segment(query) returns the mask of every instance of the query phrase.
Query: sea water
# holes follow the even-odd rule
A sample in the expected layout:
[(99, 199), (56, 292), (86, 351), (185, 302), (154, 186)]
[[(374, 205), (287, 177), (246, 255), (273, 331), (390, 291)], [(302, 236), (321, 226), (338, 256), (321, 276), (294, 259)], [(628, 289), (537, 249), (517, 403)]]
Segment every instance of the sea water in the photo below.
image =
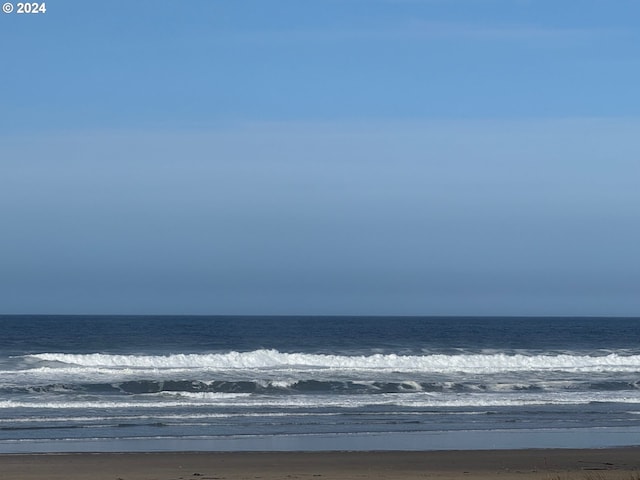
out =
[(640, 318), (294, 317), (46, 316), (0, 316), (0, 452), (152, 450), (370, 450), (464, 448), (585, 447), (640, 444)]

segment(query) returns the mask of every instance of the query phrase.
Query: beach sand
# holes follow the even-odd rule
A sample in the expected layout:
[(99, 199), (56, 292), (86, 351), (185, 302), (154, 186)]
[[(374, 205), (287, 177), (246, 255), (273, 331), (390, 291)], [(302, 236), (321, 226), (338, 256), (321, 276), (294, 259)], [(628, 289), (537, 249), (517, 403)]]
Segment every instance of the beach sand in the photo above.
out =
[(338, 480), (347, 479), (489, 479), (599, 480), (612, 479), (640, 480), (640, 448), (631, 448), (580, 450), (559, 449), (547, 450), (442, 451), (414, 452), (325, 452), (154, 453), (40, 454), (0, 455), (0, 480), (30, 480), (35, 479), (58, 480), (145, 480), (280, 479)]

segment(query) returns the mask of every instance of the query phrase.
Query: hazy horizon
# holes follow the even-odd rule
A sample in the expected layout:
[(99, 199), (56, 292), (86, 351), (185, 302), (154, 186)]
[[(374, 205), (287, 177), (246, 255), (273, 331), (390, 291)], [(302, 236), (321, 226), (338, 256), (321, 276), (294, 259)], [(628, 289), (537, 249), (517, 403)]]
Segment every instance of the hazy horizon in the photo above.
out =
[(640, 316), (640, 188), (640, 143), (638, 3), (625, 0), (612, 5), (593, 0), (574, 5), (547, 1), (354, 1), (192, 2), (188, 8), (165, 2), (90, 4), (71, 0), (48, 3), (46, 15), (0, 15), (0, 40), (5, 46), (2, 69), (5, 93), (0, 100), (0, 314), (100, 314), (518, 316)]

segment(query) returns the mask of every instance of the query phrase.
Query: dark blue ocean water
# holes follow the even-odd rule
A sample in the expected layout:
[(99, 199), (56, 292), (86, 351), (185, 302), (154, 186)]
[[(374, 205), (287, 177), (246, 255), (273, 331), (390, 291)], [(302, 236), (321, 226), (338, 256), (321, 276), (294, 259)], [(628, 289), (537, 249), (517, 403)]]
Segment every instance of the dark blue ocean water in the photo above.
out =
[(221, 317), (160, 317), (0, 316), (0, 451), (27, 451), (55, 446), (56, 450), (75, 449), (79, 440), (99, 450), (112, 441), (135, 440), (141, 442), (194, 440), (289, 439), (287, 449), (296, 449), (296, 439), (316, 435), (347, 439), (382, 434), (442, 435), (453, 432), (490, 432), (567, 430), (593, 433), (595, 429), (640, 428), (640, 319), (590, 318)]

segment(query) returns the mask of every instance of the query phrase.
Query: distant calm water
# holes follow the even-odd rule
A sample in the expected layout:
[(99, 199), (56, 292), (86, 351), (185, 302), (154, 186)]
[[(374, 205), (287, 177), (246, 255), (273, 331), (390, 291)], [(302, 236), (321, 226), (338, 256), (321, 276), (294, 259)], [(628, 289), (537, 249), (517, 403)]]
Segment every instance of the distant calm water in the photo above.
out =
[(29, 445), (56, 445), (55, 450), (77, 449), (78, 439), (101, 450), (108, 442), (201, 439), (292, 439), (288, 447), (295, 450), (297, 437), (319, 435), (347, 439), (382, 433), (506, 432), (525, 429), (540, 431), (559, 429), (592, 432), (601, 427), (640, 428), (640, 319), (603, 318), (450, 318), (336, 317), (150, 317), (0, 316), (0, 452), (37, 450)]

